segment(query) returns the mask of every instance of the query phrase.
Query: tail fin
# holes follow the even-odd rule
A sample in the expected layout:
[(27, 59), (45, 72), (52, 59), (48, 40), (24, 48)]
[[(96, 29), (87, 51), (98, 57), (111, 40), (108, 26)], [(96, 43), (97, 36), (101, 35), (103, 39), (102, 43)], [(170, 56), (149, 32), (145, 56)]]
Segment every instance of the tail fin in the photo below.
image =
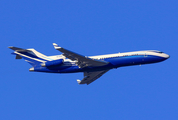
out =
[(32, 65), (34, 67), (41, 65), (41, 63), (43, 63), (47, 61), (50, 61), (48, 60), (46, 55), (40, 53), (34, 49), (24, 49), (11, 46), (12, 47), (7, 47), (13, 50), (15, 51), (11, 54), (15, 54), (16, 55), (16, 59), (23, 59), (21, 58), (25, 59), (25, 61)]

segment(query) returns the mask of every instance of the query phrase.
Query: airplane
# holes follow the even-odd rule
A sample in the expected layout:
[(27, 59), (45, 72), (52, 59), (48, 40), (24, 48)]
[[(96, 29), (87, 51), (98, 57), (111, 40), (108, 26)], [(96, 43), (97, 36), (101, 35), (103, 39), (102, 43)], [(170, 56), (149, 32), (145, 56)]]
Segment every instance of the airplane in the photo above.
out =
[(56, 73), (70, 73), (83, 72), (85, 77), (81, 80), (77, 79), (78, 84), (86, 84), (88, 85), (100, 77), (111, 69), (128, 66), (139, 65), (155, 63), (163, 61), (169, 58), (170, 56), (160, 51), (155, 50), (139, 51), (121, 53), (92, 56), (84, 56), (74, 52), (68, 50), (59, 46), (55, 43), (53, 43), (54, 48), (62, 53), (61, 55), (49, 56), (47, 56), (39, 52), (32, 48), (30, 49), (25, 49), (14, 47), (13, 46), (7, 47), (15, 51), (12, 54), (16, 55), (16, 59), (26, 59), (24, 60), (33, 66), (33, 67), (28, 70), (31, 71), (39, 72)]

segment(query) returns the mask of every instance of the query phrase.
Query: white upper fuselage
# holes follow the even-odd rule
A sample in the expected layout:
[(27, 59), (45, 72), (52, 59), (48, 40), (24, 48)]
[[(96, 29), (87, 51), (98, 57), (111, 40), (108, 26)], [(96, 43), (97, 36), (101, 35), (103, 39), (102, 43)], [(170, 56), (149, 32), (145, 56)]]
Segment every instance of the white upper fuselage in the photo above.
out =
[(154, 50), (148, 50), (146, 51), (141, 51), (127, 52), (122, 53), (110, 54), (105, 55), (91, 56), (88, 58), (97, 59), (102, 59), (116, 57), (128, 56), (139, 55), (149, 55), (161, 57), (165, 58), (169, 58), (169, 55), (166, 54), (162, 52)]
[[(89, 56), (87, 57), (93, 59), (102, 60), (108, 58), (122, 57), (127, 56), (134, 56), (141, 55), (148, 56), (148, 55), (160, 57), (167, 58), (169, 58), (169, 55), (159, 51), (155, 50), (147, 50), (143, 51), (137, 51), (129, 52), (119, 53), (111, 54), (101, 55), (93, 56)], [(56, 55), (58, 56), (50, 56), (57, 59), (60, 59), (58, 58), (63, 56), (60, 55)], [(65, 62), (73, 62), (75, 61), (71, 61), (70, 59), (65, 59)]]

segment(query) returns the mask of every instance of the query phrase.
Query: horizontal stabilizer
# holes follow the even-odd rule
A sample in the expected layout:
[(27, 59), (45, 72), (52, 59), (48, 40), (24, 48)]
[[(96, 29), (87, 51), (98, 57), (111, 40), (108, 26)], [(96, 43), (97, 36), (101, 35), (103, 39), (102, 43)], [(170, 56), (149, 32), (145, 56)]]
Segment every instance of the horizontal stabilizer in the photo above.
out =
[(15, 51), (22, 52), (30, 52), (30, 50), (20, 48), (11, 46), (9, 47), (7, 47)]
[(14, 59), (21, 59), (23, 58), (19, 55), (16, 55), (16, 58)]

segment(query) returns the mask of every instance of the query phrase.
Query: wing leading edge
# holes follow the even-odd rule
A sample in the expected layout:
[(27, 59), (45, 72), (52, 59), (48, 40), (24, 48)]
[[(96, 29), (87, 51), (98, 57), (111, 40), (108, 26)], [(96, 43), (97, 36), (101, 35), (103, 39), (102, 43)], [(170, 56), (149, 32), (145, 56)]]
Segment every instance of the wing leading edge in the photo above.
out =
[(89, 66), (93, 66), (91, 67), (96, 66), (100, 66), (107, 65), (108, 63), (108, 62), (92, 59), (87, 57), (73, 52), (58, 46), (56, 43), (53, 43), (54, 48), (57, 50), (58, 50), (64, 54), (61, 54), (68, 58), (72, 60), (72, 61), (76, 61), (76, 64), (81, 68), (87, 67)]

